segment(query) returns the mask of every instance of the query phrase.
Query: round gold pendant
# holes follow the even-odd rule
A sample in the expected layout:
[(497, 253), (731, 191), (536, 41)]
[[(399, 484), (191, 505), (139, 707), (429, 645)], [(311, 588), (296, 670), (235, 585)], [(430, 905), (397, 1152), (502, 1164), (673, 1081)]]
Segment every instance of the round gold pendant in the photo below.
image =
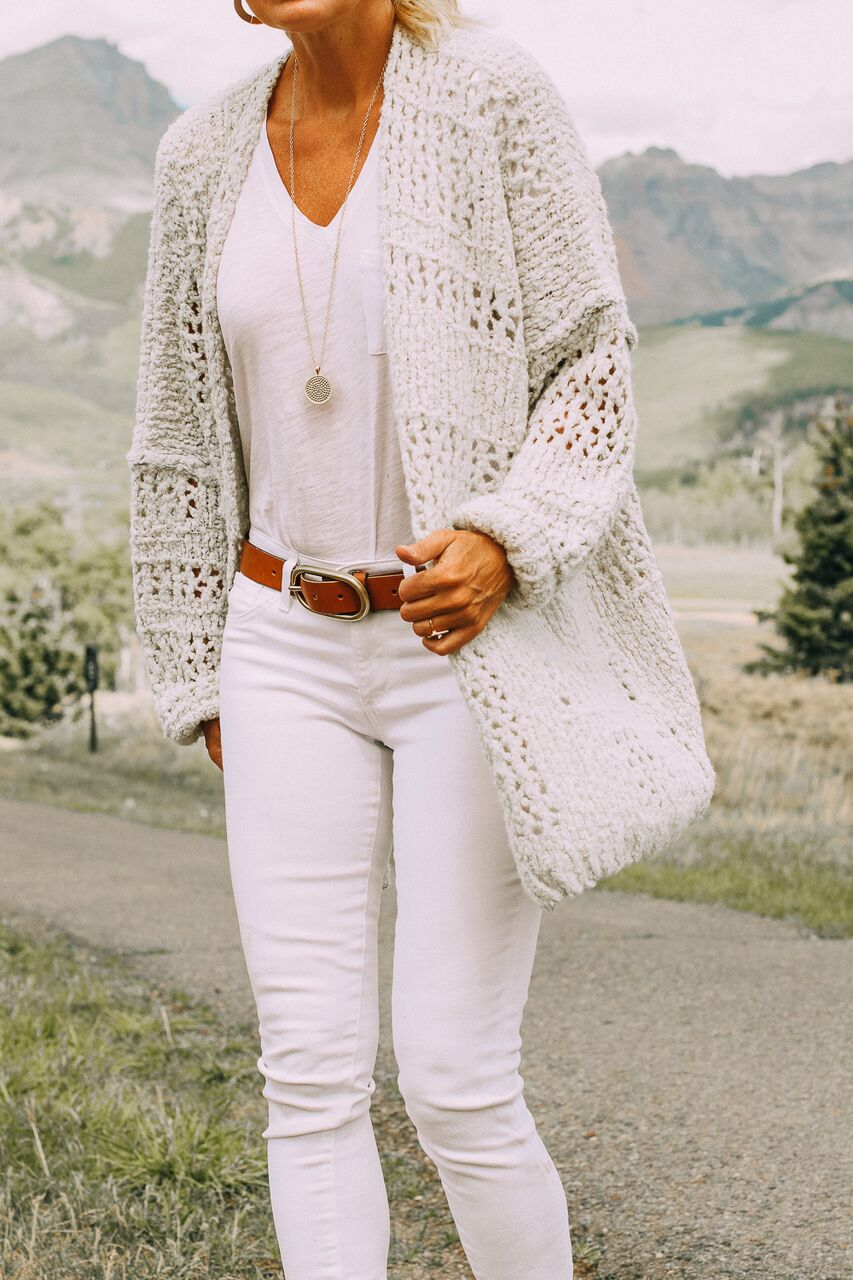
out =
[(315, 404), (323, 404), (330, 398), (331, 392), (331, 385), (328, 379), (324, 376), (320, 374), (315, 374), (310, 377), (305, 385), (305, 393), (309, 401)]

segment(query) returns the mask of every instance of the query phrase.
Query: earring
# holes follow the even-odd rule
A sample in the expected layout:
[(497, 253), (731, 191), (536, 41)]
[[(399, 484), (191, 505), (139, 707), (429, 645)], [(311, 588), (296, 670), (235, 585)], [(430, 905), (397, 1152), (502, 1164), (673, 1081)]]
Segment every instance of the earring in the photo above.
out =
[(262, 25), (261, 20), (254, 15), (246, 11), (243, 7), (242, 0), (234, 0), (234, 7), (237, 13), (246, 23)]

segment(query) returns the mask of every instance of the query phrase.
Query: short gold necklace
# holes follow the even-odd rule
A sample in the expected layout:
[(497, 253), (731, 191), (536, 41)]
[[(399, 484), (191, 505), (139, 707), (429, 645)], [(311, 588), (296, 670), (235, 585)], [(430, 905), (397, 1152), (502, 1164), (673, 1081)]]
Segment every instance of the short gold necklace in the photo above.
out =
[(302, 301), (303, 312), (314, 372), (305, 383), (305, 393), (309, 401), (317, 405), (327, 403), (332, 393), (332, 385), (329, 380), (320, 370), (325, 351), (331, 303), (335, 280), (342, 226), (347, 201), (353, 184), (367, 124), (379, 89), (382, 85), (390, 51), (390, 46), (379, 79), (375, 88), (363, 122), (348, 186), (341, 209), (333, 259), (331, 279), (326, 309), (322, 346), (319, 361), (315, 354), (302, 279), (298, 250), (295, 213), (294, 153), (293, 149), (295, 93), (298, 64), (295, 53), (292, 81), (290, 124), (290, 185), (293, 239), (297, 275)]

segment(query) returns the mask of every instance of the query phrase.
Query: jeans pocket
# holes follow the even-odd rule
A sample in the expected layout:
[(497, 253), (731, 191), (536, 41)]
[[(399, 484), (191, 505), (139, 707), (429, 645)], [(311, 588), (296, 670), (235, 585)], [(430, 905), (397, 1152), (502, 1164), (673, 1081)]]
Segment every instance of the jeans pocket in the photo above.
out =
[(242, 621), (251, 617), (270, 599), (277, 598), (278, 594), (276, 590), (254, 580), (237, 569), (227, 596), (228, 606), (227, 617)]

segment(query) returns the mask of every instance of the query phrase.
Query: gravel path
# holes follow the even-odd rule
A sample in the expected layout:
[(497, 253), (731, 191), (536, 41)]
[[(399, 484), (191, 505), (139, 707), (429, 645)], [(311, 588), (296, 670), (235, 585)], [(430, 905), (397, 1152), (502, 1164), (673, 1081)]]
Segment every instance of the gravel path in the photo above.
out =
[[(593, 890), (545, 915), (524, 1026), (526, 1097), (566, 1184), (572, 1220), (602, 1251), (601, 1280), (741, 1280), (840, 1280), (850, 1269), (844, 1187), (849, 1187), (851, 1091), (842, 1056), (848, 1051), (853, 943), (804, 937), (792, 926), (721, 909)], [(154, 829), (118, 819), (0, 800), (0, 909), (12, 922), (49, 921), (81, 938), (126, 954), (138, 971), (206, 999), (238, 1026), (256, 1028), (234, 915), (223, 842)], [(385, 892), (382, 937), (383, 988), (382, 1041), (376, 1074), (379, 1094), (394, 1075), (388, 1009), (394, 906), (393, 887)]]

